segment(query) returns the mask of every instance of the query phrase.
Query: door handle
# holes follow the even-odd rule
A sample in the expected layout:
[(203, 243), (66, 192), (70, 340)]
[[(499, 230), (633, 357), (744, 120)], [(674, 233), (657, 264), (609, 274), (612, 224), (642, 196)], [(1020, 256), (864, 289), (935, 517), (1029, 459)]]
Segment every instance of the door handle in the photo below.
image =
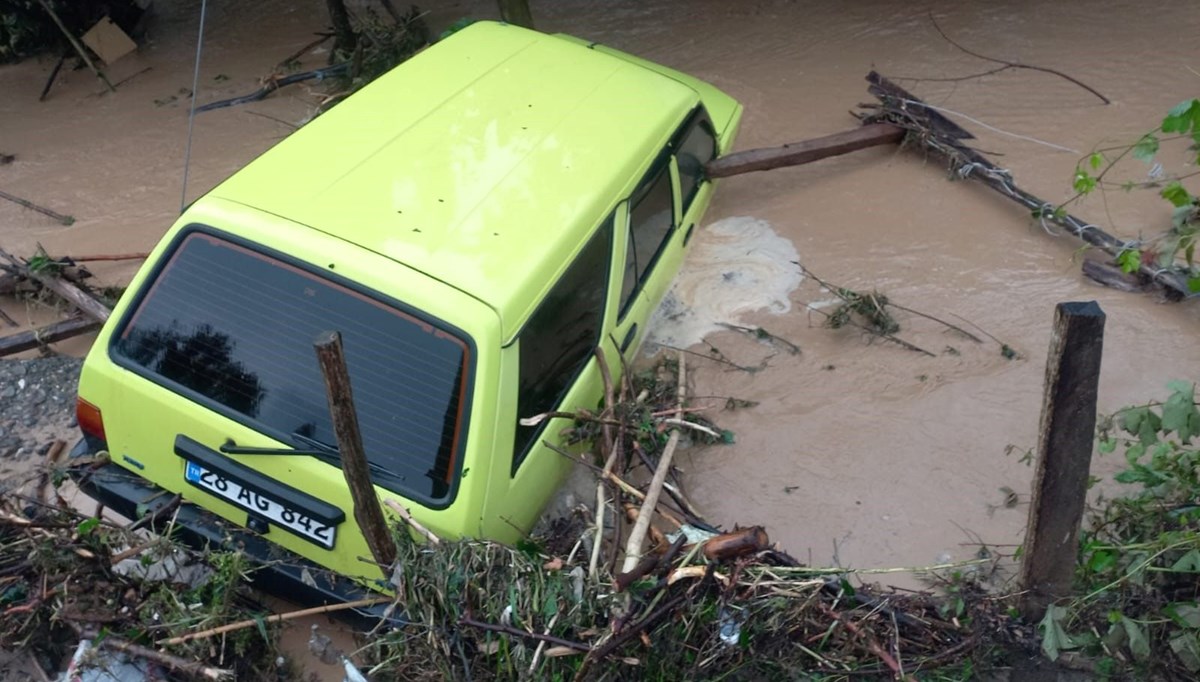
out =
[(621, 353), (624, 353), (632, 343), (636, 336), (638, 329), (638, 323), (633, 323), (627, 332), (621, 344), (620, 349)]

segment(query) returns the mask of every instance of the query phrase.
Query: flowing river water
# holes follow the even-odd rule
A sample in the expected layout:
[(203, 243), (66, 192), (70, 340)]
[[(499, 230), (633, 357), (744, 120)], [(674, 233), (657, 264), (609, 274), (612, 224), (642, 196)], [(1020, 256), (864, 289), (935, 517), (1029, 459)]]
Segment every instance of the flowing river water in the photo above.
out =
[[(944, 166), (916, 152), (887, 146), (800, 167), (723, 180), (657, 335), (674, 345), (706, 339), (691, 349), (764, 370), (751, 373), (689, 356), (694, 394), (754, 400), (756, 407), (722, 412), (723, 399), (709, 399), (711, 417), (737, 435), (733, 445), (686, 448), (679, 459), (692, 500), (713, 523), (764, 524), (773, 540), (804, 561), (858, 567), (921, 566), (973, 557), (981, 541), (1008, 550), (1022, 538), (1032, 469), (1020, 454), (1035, 444), (1053, 305), (1059, 301), (1097, 300), (1108, 315), (1100, 393), (1101, 412), (1163, 395), (1167, 380), (1196, 378), (1198, 309), (1102, 288), (1080, 277), (1077, 240), (1049, 235), (1018, 206), (971, 182), (949, 182)], [(1036, 2), (706, 0), (532, 1), (540, 29), (583, 35), (707, 79), (745, 103), (739, 150), (846, 131), (857, 124), (846, 112), (869, 98), (863, 77), (872, 67), (889, 76), (927, 79), (898, 81), (927, 101), (991, 126), (953, 115), (1021, 186), (1053, 202), (1065, 200), (1078, 157), (1096, 147), (1131, 141), (1156, 125), (1167, 109), (1200, 89), (1200, 3), (1152, 9), (1131, 0)], [(36, 100), (52, 63), (34, 60), (0, 69), (0, 152), (18, 155), (17, 162), (0, 168), (0, 188), (76, 217), (71, 227), (0, 201), (0, 246), (27, 255), (40, 243), (56, 256), (148, 250), (177, 215), (199, 0), (162, 1), (142, 51), (111, 66), (113, 80), (132, 77), (111, 95), (84, 69), (62, 75), (44, 104)], [(242, 95), (325, 25), (324, 2), (211, 0), (198, 101)], [(201, 114), (196, 120), (188, 198), (198, 196), (304, 122), (320, 100), (317, 91), (296, 85), (260, 103)], [(825, 280), (858, 290), (879, 290), (900, 304), (967, 326), (962, 317), (1018, 351), (1018, 359), (1005, 359), (995, 343), (974, 344), (927, 320), (899, 313), (904, 338), (937, 354), (932, 358), (867, 339), (853, 329), (830, 330), (808, 306), (831, 299), (795, 266), (795, 260)], [(1127, 238), (1169, 225), (1170, 207), (1151, 192), (1087, 198), (1074, 212)], [(1050, 73), (1012, 69), (979, 78), (947, 81), (998, 66), (957, 50), (937, 33), (930, 16), (957, 42), (986, 55), (1054, 68), (1089, 84), (1113, 100), (1110, 104)], [(462, 16), (492, 18), (494, 2), (429, 2), (435, 30)], [(803, 349), (798, 356), (712, 323), (722, 321), (763, 328)], [(92, 269), (102, 282), (122, 285), (138, 265), (98, 262)], [(0, 305), (25, 324), (45, 323), (54, 313), (5, 301)], [(1143, 180), (1149, 167), (1133, 161), (1113, 171), (1123, 179)], [(86, 352), (87, 338), (59, 344), (66, 353)], [(1092, 473), (1107, 477), (1116, 465), (1100, 457)], [(323, 64), (327, 55), (307, 53), (301, 61), (311, 69)], [(912, 576), (885, 573), (883, 581), (912, 586)], [(1182, 154), (1165, 150), (1164, 166), (1178, 169)]]

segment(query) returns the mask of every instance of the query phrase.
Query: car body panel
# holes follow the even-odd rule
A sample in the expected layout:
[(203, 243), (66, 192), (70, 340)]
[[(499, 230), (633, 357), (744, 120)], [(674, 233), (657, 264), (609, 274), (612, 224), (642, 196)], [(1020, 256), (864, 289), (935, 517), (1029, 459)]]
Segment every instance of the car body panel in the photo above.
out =
[[(729, 149), (740, 118), (741, 106), (709, 85), (624, 54), (590, 50), (585, 43), (481, 21), (401, 65), (279, 144), (190, 206), (150, 255), (96, 341), (81, 374), (79, 396), (101, 409), (112, 462), (163, 490), (177, 492), (237, 527), (250, 526), (247, 510), (187, 483), (174, 443), (181, 434), (213, 452), (230, 439), (241, 447), (296, 447), (284, 439), (114, 359), (112, 343), (183, 236), (195, 229), (232, 237), (358, 287), (382, 301), (397, 301), (461, 332), (471, 344), (469, 417), (454, 489), (445, 505), (419, 503), (378, 484), (380, 498), (397, 497), (421, 523), (443, 537), (479, 536), (512, 543), (528, 531), (572, 464), (554, 448), (570, 419), (549, 419), (520, 466), (513, 468), (513, 444), (518, 414), (521, 332), (527, 321), (598, 229), (613, 215), (611, 258), (600, 342), (613, 380), (645, 339), (646, 322), (683, 261), (689, 226), (697, 222), (712, 197), (713, 181), (704, 181), (687, 210), (681, 204), (676, 160), (665, 153), (697, 107), (710, 108), (720, 150)], [(371, 555), (354, 518), (352, 501), (340, 468), (311, 455), (226, 455), (297, 491), (315, 496), (346, 513), (331, 550), (272, 525), (264, 537), (311, 562), (380, 587), (378, 571), (359, 558)], [(649, 170), (666, 159), (673, 190), (673, 230), (629, 310), (621, 316), (621, 285), (630, 230), (628, 198)], [(605, 387), (599, 362), (590, 356), (555, 408), (560, 411), (595, 409)]]

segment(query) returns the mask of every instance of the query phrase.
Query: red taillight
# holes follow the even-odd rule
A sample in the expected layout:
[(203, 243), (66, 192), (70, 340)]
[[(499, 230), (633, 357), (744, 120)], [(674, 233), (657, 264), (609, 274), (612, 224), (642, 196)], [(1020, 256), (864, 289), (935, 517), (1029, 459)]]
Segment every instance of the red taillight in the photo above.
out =
[(102, 441), (106, 440), (103, 422), (100, 409), (80, 397), (77, 400), (77, 421), (81, 431), (87, 435), (98, 439)]

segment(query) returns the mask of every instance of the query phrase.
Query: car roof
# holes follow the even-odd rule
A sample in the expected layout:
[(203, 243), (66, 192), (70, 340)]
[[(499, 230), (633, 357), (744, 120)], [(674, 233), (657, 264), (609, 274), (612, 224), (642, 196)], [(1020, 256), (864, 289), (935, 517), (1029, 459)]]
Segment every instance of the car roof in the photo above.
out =
[(388, 257), (476, 297), (497, 311), (505, 340), (511, 338), (635, 176), (651, 162), (699, 97), (693, 89), (644, 67), (570, 41), (505, 24), (478, 22), (423, 51), (294, 133), (213, 190), (210, 195), (250, 206), (341, 238)]

